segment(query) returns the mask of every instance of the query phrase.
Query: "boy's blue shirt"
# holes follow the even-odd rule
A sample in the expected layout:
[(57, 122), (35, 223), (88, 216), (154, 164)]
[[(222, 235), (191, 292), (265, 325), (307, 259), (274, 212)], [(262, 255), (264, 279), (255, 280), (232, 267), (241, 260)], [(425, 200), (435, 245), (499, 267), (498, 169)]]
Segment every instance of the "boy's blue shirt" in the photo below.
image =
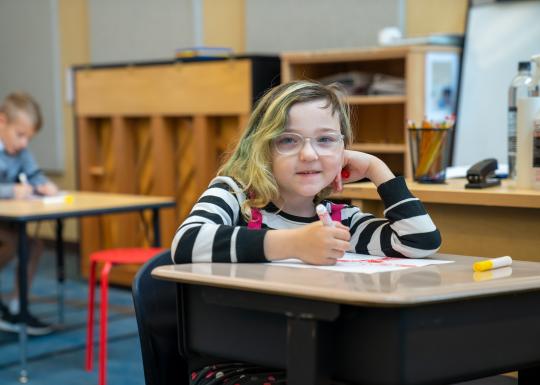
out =
[(15, 184), (19, 182), (18, 177), (20, 173), (26, 174), (29, 183), (34, 186), (45, 184), (49, 181), (43, 173), (29, 150), (25, 149), (14, 155), (6, 153), (3, 142), (0, 140), (0, 199), (13, 198), (14, 194), (13, 188)]

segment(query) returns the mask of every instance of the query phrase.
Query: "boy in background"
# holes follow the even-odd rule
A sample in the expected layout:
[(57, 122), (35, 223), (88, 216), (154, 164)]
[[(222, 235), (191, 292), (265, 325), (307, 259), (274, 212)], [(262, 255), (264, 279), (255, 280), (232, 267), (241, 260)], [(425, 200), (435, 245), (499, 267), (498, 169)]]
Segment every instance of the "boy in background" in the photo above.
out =
[[(0, 105), (0, 199), (27, 199), (34, 193), (45, 195), (55, 195), (58, 190), (55, 184), (49, 181), (40, 169), (27, 147), (33, 136), (38, 132), (42, 125), (42, 115), (38, 104), (30, 95), (22, 92), (16, 92), (8, 95)], [(8, 301), (7, 306), (0, 299), (0, 330), (18, 332), (19, 315), (18, 290), (18, 283), (16, 278), (13, 292)], [(0, 222), (0, 270), (16, 256), (17, 230), (13, 223), (5, 222)], [(30, 254), (28, 270), (28, 282), (30, 287), (40, 256), (43, 251), (43, 243), (37, 239), (29, 238), (29, 246)], [(27, 331), (29, 335), (42, 335), (52, 332), (52, 327), (29, 314), (27, 325)]]

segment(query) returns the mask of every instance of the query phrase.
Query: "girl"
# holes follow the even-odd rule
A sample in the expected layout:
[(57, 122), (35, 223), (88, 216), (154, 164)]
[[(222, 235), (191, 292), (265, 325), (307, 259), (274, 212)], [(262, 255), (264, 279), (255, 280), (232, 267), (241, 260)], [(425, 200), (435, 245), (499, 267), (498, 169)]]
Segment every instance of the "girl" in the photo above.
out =
[[(436, 252), (441, 242), (439, 233), (420, 201), (410, 193), (402, 177), (396, 177), (381, 160), (371, 155), (346, 149), (352, 142), (349, 112), (341, 94), (336, 87), (307, 81), (295, 81), (275, 87), (260, 100), (249, 121), (248, 126), (232, 154), (209, 185), (175, 235), (171, 250), (174, 263), (209, 262), (266, 262), (294, 257), (314, 265), (331, 265), (347, 251), (373, 255), (416, 258), (428, 256)], [(359, 180), (366, 177), (378, 186), (378, 192), (385, 204), (384, 219), (377, 218), (352, 206), (334, 205), (324, 199), (332, 190), (341, 191), (343, 183)], [(315, 206), (321, 202), (337, 221), (334, 226), (324, 226), (317, 216)], [(201, 378), (220, 371), (207, 367), (192, 376), (193, 382), (199, 384), (206, 383)]]
[[(365, 254), (416, 258), (428, 256), (436, 252), (441, 244), (440, 235), (420, 201), (411, 195), (402, 177), (396, 177), (380, 159), (368, 154), (343, 149), (351, 144), (352, 136), (347, 107), (336, 87), (305, 81), (297, 81), (275, 87), (260, 100), (252, 115), (247, 128), (232, 154), (177, 231), (171, 245), (174, 263), (208, 262), (265, 262), (295, 257), (311, 264), (334, 264), (347, 250)], [(342, 183), (359, 180), (366, 177), (378, 186), (378, 191), (386, 207), (384, 219), (379, 219), (352, 206), (336, 207), (324, 199), (332, 190), (341, 191)], [(341, 216), (335, 227), (323, 226), (316, 215), (315, 207), (319, 202)]]

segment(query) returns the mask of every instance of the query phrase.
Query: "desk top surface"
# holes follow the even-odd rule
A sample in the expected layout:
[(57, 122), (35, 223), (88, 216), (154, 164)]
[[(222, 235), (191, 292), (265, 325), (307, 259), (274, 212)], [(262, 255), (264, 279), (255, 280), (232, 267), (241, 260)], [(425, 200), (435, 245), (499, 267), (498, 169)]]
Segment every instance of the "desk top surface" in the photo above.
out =
[(61, 199), (58, 201), (48, 201), (41, 198), (22, 200), (0, 200), (0, 220), (21, 221), (58, 218), (75, 216), (99, 214), (165, 207), (173, 207), (175, 204), (174, 199), (170, 197), (163, 197), (136, 195), (91, 192), (67, 192), (69, 199)]
[[(513, 181), (503, 180), (501, 185), (482, 189), (464, 189), (467, 180), (460, 178), (458, 179), (449, 179), (443, 184), (421, 184), (407, 179), (407, 184), (412, 193), (424, 202), (488, 206), (509, 207), (540, 208), (540, 190), (516, 188)], [(361, 183), (354, 183), (345, 185), (342, 193), (334, 196), (352, 199), (361, 199), (376, 200), (380, 199), (374, 184), (370, 182), (363, 182)]]
[(435, 258), (456, 261), (452, 263), (373, 274), (347, 273), (316, 269), (286, 267), (267, 264), (244, 264), (204, 263), (162, 266), (153, 270), (152, 275), (156, 278), (198, 285), (212, 286), (304, 298), (355, 305), (390, 306), (401, 306), (448, 301), (513, 292), (533, 290), (540, 290), (540, 263), (513, 260), (512, 266), (475, 274), (472, 268), (473, 263), (484, 258), (441, 254), (437, 254)]

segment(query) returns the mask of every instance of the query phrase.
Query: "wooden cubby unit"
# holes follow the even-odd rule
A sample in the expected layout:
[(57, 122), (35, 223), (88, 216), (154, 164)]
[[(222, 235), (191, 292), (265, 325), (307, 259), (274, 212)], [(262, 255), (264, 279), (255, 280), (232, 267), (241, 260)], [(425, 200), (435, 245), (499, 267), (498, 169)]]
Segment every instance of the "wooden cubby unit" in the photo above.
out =
[(457, 59), (460, 52), (458, 47), (440, 46), (398, 46), (348, 50), (297, 52), (289, 52), (281, 54), (282, 82), (300, 79), (317, 80), (324, 77), (352, 71), (359, 71), (363, 73), (389, 75), (405, 79), (405, 93), (401, 95), (351, 95), (346, 98), (350, 106), (354, 138), (353, 149), (374, 154), (384, 160), (396, 174), (411, 177), (412, 170), (410, 162), (408, 136), (405, 121), (411, 119), (420, 122), (426, 114), (425, 102), (426, 76), (426, 56), (433, 52), (446, 52), (454, 54)]
[[(202, 60), (192, 59), (170, 62), (85, 66), (75, 66), (75, 111), (77, 124), (78, 186), (79, 190), (176, 197), (176, 209), (167, 209), (160, 212), (161, 239), (163, 247), (168, 247), (178, 225), (187, 215), (216, 172), (223, 153), (230, 148), (247, 122), (253, 103), (264, 91), (280, 82), (280, 66), (278, 57), (264, 56), (247, 56), (217, 60)], [(82, 274), (88, 276), (88, 256), (92, 251), (114, 247), (148, 246), (152, 244), (153, 238), (150, 213), (143, 214), (131, 213), (81, 219), (80, 241), (82, 258)], [(119, 266), (111, 272), (110, 279), (112, 283), (129, 285), (138, 266)]]

